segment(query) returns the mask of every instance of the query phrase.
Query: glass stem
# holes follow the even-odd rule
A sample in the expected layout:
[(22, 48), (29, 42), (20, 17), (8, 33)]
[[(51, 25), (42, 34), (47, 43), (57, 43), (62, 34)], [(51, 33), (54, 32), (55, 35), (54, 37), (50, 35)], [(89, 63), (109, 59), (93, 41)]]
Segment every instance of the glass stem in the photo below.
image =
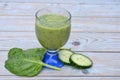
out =
[(43, 65), (52, 69), (58, 70), (62, 70), (61, 69), (54, 66), (53, 66), (43, 63)]

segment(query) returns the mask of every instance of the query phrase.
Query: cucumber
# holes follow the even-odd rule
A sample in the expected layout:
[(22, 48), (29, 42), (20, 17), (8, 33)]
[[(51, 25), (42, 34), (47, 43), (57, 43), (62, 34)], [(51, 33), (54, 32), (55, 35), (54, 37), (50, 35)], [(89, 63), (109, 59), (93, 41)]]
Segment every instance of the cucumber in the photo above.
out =
[(91, 67), (93, 64), (92, 60), (86, 56), (81, 54), (73, 54), (70, 58), (71, 63), (78, 68), (82, 68), (83, 69)]
[(70, 58), (73, 53), (72, 51), (68, 50), (61, 49), (58, 53), (59, 54), (59, 58), (62, 62), (66, 64), (70, 64)]
[(65, 49), (61, 49), (58, 53), (59, 55), (59, 59), (64, 63), (70, 65), (77, 66), (75, 67), (83, 69), (91, 67), (93, 64), (92, 60), (88, 57), (84, 55), (75, 53), (73, 51)]

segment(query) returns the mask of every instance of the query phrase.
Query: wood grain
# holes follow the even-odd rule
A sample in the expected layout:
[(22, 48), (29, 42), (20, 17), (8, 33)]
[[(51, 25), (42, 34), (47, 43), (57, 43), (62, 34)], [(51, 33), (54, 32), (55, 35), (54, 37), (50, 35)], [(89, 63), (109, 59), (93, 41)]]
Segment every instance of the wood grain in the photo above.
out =
[(115, 5), (117, 4), (113, 5), (88, 5), (84, 4), (86, 5), (74, 4), (52, 4), (36, 3), (0, 3), (0, 15), (3, 16), (7, 16), (5, 15), (12, 16), (33, 16), (37, 10), (42, 8), (46, 6), (58, 6), (63, 7), (69, 11), (71, 12), (72, 16), (87, 17), (93, 18), (96, 17), (111, 18), (115, 17), (113, 18), (120, 18), (120, 9), (119, 11), (120, 5)]
[[(120, 32), (120, 26), (119, 28), (120, 22), (120, 18), (86, 18), (76, 17), (72, 17), (72, 23), (71, 21), (72, 27), (71, 25), (72, 29), (71, 30), (75, 32), (80, 32), (78, 31), (83, 32)], [(4, 16), (0, 16), (0, 19), (2, 19), (0, 22), (1, 22), (0, 27), (1, 25), (0, 32), (15, 32), (13, 31), (21, 32), (21, 31), (23, 32), (34, 31), (35, 27), (34, 22), (35, 24), (35, 17), (33, 16), (6, 16), (8, 17)]]
[(120, 78), (120, 77), (29, 77), (31, 78), (19, 77), (7, 76), (3, 76), (1, 77), (0, 75), (0, 79), (3, 80), (1, 79), (6, 80), (22, 80), (20, 79), (25, 80), (119, 80)]
[[(120, 0), (67, 0), (16, 0), (0, 0), (0, 80), (53, 80), (104, 80), (120, 80)], [(4, 63), (7, 58), (7, 54), (9, 49), (13, 47), (18, 47), (24, 49), (32, 48), (41, 47), (35, 36), (34, 26), (34, 22), (35, 18), (34, 16), (36, 11), (46, 6), (59, 6), (64, 8), (71, 12), (72, 16), (72, 27), (71, 34), (69, 40), (65, 46), (63, 47), (67, 47), (70, 48), (78, 53), (81, 53), (86, 55), (92, 59), (94, 63), (93, 67), (89, 69), (85, 70), (78, 70), (72, 67), (68, 66), (64, 66), (61, 71), (57, 71), (48, 69), (44, 69), (38, 76), (29, 78), (27, 77), (19, 77), (12, 74), (7, 70), (4, 67)]]
[[(120, 32), (120, 26), (119, 28), (120, 22), (120, 15), (119, 5), (87, 5), (73, 4), (54, 4), (57, 6), (61, 6), (69, 10), (71, 13), (73, 17), (72, 18), (72, 31), (92, 32)], [(0, 26), (7, 26), (5, 27), (0, 28), (0, 31), (33, 31), (34, 29), (34, 20), (35, 20), (34, 16), (36, 11), (41, 8), (47, 5), (53, 5), (53, 4), (35, 3), (4, 3), (0, 3), (0, 17), (2, 20)], [(6, 17), (7, 15), (7, 19)], [(6, 23), (7, 21), (7, 25)]]
[[(102, 76), (107, 77), (111, 77), (115, 76), (118, 77), (120, 76), (119, 72), (120, 74), (120, 63), (119, 65), (120, 60), (119, 57), (120, 59), (120, 54), (116, 53), (103, 53), (87, 52), (75, 52), (79, 54), (80, 53), (81, 53), (89, 57), (93, 60), (94, 64), (92, 68), (85, 70), (88, 72), (84, 73), (85, 72), (84, 70), (76, 69), (76, 68), (65, 65), (61, 70), (62, 71), (57, 71), (49, 69), (46, 69), (42, 70), (42, 72), (37, 76), (40, 77), (51, 77), (49, 76), (54, 77), (54, 76), (57, 77), (69, 77), (67, 76), (76, 77), (81, 77), (79, 76), (86, 77), (84, 76), (89, 77), (104, 77)], [(3, 56), (0, 59), (1, 66), (0, 67), (0, 72), (1, 70), (0, 75), (3, 76), (14, 76), (14, 74), (12, 74), (7, 70), (4, 68), (4, 63), (7, 58), (8, 52), (9, 51), (1, 51), (0, 56)]]
[(101, 5), (106, 5), (117, 4), (115, 5), (120, 4), (120, 1), (118, 0), (108, 0), (110, 1), (106, 0), (89, 0), (91, 1), (87, 0), (51, 0), (53, 1), (49, 0), (33, 0), (35, 1), (31, 0), (10, 0), (12, 1), (8, 0), (1, 0), (0, 2), (4, 2), (9, 3), (7, 2), (11, 3), (9, 2), (22, 3), (29, 3), (27, 2), (35, 3), (39, 3), (37, 2), (42, 3), (49, 3), (56, 4), (54, 3), (61, 4), (59, 3), (69, 4), (73, 4), (74, 3), (83, 5), (82, 4), (98, 5), (100, 4)]
[[(70, 48), (75, 51), (98, 51), (105, 52), (103, 51), (119, 52), (120, 48), (120, 33), (86, 33), (80, 32), (82, 33), (78, 32), (72, 32), (70, 36), (69, 40), (64, 47), (66, 47)], [(37, 47), (41, 47), (38, 41), (37, 40), (35, 33), (36, 32), (0, 32), (0, 37), (1, 35), (0, 42), (0, 46), (1, 46), (0, 50), (8, 50), (13, 47), (22, 47), (24, 49), (32, 48)], [(75, 43), (77, 42), (78, 44), (76, 45)]]

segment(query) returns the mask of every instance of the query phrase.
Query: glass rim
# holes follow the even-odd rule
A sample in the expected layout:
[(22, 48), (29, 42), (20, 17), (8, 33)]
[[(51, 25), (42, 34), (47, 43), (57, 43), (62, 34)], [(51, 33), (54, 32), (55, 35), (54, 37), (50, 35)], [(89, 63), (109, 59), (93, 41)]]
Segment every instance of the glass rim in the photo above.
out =
[[(43, 10), (48, 8), (49, 9), (55, 8), (58, 9), (56, 8), (61, 9), (67, 12), (68, 16), (66, 17), (69, 18), (65, 20), (58, 23), (67, 22), (70, 20), (71, 20), (71, 13), (67, 10), (65, 8), (57, 7), (44, 7), (46, 8), (42, 8), (36, 11), (38, 12), (35, 13), (35, 17), (40, 21), (40, 19), (38, 15), (39, 12)], [(59, 14), (58, 12), (57, 14)]]

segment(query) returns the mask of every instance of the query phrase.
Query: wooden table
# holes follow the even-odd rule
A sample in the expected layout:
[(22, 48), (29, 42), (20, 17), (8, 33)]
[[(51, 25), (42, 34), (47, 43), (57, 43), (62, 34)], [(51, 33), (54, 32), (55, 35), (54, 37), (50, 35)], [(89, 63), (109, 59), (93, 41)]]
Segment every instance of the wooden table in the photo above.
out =
[[(23, 80), (33, 80), (31, 79), (38, 80), (68, 80), (66, 79), (73, 80), (120, 80), (120, 0), (0, 0), (0, 80), (18, 80), (16, 79)], [(57, 71), (48, 69), (44, 69), (38, 76), (29, 78), (27, 77), (22, 77), (16, 76), (4, 68), (4, 63), (7, 58), (8, 52), (9, 49), (13, 47), (18, 47), (24, 49), (32, 48), (41, 47), (35, 36), (34, 24), (35, 20), (35, 13), (37, 10), (49, 5), (53, 6), (59, 6), (63, 7), (71, 12), (72, 16), (72, 27), (71, 34), (69, 40), (65, 46), (63, 47), (67, 47), (78, 53), (81, 53), (88, 56), (93, 60), (94, 64), (92, 68), (84, 70), (78, 70), (72, 67), (68, 66), (64, 66), (61, 71)]]

